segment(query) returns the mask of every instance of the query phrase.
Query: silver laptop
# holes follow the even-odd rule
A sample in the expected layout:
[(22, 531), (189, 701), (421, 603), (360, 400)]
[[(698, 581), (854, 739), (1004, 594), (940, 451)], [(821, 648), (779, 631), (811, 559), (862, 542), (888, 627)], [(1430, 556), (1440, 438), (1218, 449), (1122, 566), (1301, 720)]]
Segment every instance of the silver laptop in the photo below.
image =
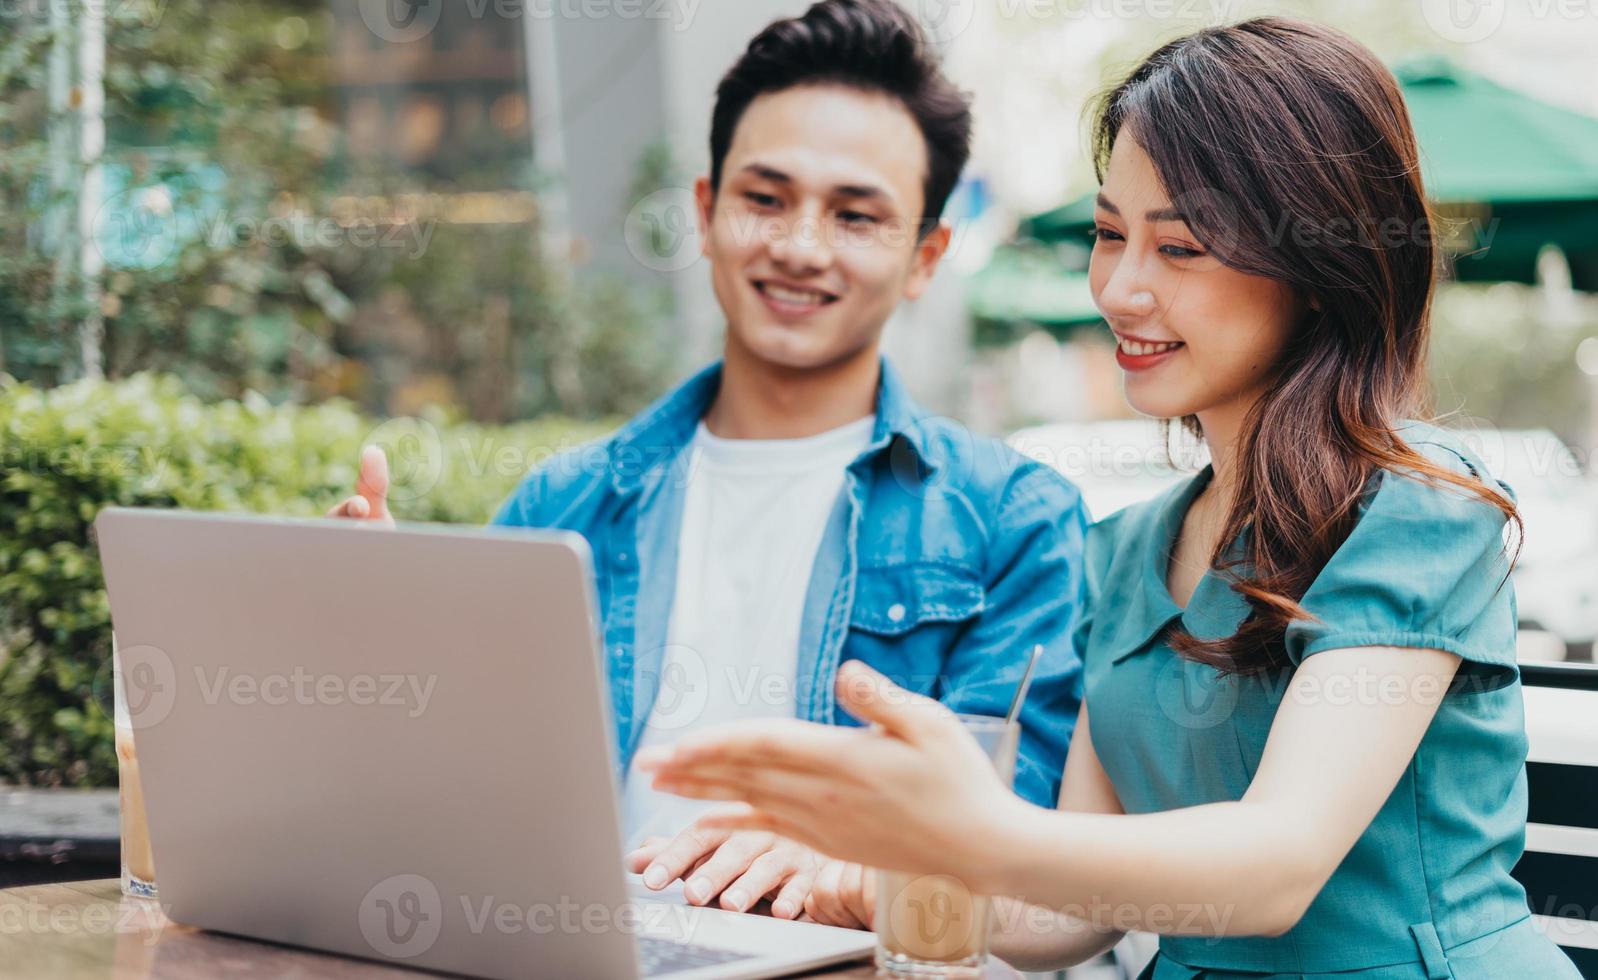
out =
[(390, 531), (338, 520), (299, 520), (115, 508), (100, 513), (96, 527), (132, 715), (161, 901), (174, 921), (223, 932), (424, 968), (492, 978), (669, 976), (688, 980), (770, 977), (862, 957), (874, 946), (871, 934), (644, 899), (623, 868), (610, 709), (597, 641), (589, 550), (580, 535), (419, 525)]

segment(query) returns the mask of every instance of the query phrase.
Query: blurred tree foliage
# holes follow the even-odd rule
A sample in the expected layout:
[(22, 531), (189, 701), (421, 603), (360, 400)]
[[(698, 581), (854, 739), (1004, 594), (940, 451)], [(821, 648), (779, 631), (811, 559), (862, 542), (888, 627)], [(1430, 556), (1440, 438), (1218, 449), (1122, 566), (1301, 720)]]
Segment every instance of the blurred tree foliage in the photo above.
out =
[[(276, 402), (350, 397), (373, 411), (407, 415), (430, 403), (456, 407), (489, 423), (550, 412), (595, 416), (634, 410), (660, 389), (665, 355), (650, 326), (663, 312), (661, 293), (635, 293), (619, 283), (576, 284), (538, 250), (535, 218), (502, 223), (453, 223), (423, 214), (395, 224), (338, 215), (339, 202), (451, 194), (485, 188), (537, 196), (529, 154), (481, 154), (478, 170), (462, 152), (446, 173), (422, 173), (351, 156), (330, 86), (332, 4), (355, 0), (168, 0), (107, 4), (105, 202), (95, 223), (94, 241), (104, 256), (105, 372), (114, 379), (148, 369), (176, 373), (202, 398), (236, 397), (253, 390)], [(42, 233), (50, 207), (47, 23), (13, 16), (0, 40), (0, 372), (49, 385), (76, 376), (79, 309), (53, 289), (53, 243)]]
[(258, 393), (210, 404), (193, 396), (173, 377), (142, 374), (120, 382), (77, 382), (46, 389), (20, 383), (0, 383), (0, 526), (8, 529), (0, 538), (0, 784), (104, 786), (116, 784), (109, 695), (110, 618), (92, 524), (100, 509), (112, 505), (317, 516), (348, 494), (356, 479), (360, 446), (375, 443), (387, 447), (391, 463), (390, 506), (400, 520), (482, 524), (529, 469), (602, 433), (606, 423), (578, 423), (552, 417), (497, 428), (453, 420), (438, 410), (382, 423), (337, 399), (312, 406), (274, 405)]

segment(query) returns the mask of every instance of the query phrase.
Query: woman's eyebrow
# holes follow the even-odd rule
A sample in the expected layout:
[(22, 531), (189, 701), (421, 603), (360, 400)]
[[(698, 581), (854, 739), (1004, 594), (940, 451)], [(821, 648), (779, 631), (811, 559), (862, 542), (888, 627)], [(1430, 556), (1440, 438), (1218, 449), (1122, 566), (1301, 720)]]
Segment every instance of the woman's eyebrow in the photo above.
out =
[[(1152, 222), (1169, 221), (1186, 221), (1185, 215), (1175, 207), (1169, 206), (1145, 211), (1144, 219)], [(1096, 204), (1105, 210), (1118, 216), (1122, 212), (1100, 191), (1096, 197)]]

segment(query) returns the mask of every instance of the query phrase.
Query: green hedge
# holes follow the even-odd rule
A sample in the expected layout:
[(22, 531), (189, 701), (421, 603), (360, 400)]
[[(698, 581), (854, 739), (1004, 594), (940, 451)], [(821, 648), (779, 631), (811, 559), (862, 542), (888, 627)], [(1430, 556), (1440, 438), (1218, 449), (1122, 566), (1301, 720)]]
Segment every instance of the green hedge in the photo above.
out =
[(550, 454), (601, 434), (608, 426), (550, 418), (498, 428), (453, 423), (441, 417), (375, 421), (339, 401), (312, 406), (274, 406), (257, 397), (206, 405), (171, 377), (140, 375), (121, 382), (82, 382), (45, 390), (0, 378), (0, 781), (29, 785), (112, 786), (117, 781), (109, 696), (110, 622), (97, 551), (88, 533), (101, 506), (115, 505), (317, 516), (352, 491), (361, 446), (374, 442), (390, 447), (392, 508), (399, 519), (477, 524), (485, 521), (526, 471)]

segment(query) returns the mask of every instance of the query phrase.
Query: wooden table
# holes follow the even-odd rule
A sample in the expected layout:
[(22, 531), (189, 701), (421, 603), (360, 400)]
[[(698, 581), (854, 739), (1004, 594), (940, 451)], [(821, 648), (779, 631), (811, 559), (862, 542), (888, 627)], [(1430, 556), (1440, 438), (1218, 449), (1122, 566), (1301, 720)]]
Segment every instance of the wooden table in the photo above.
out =
[[(45, 980), (214, 980), (218, 978), (293, 977), (297, 980), (343, 980), (377, 978), (415, 978), (434, 974), (203, 931), (170, 923), (155, 902), (123, 897), (116, 879), (0, 889), (0, 975)], [(875, 975), (869, 963), (805, 974), (809, 977), (864, 978)], [(988, 980), (1018, 980), (1020, 974), (993, 960), (988, 971)]]

